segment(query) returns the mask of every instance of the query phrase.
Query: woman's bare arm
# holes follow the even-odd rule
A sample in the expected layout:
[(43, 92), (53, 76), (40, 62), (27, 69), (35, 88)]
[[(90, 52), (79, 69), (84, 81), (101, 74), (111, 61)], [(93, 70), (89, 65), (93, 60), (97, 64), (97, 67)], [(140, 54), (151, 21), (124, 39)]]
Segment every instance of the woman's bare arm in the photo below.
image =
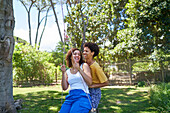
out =
[(88, 87), (93, 88), (98, 88), (102, 87), (107, 86), (109, 85), (109, 81), (107, 81), (103, 83), (96, 83)]
[(84, 63), (83, 66), (83, 70), (80, 68), (78, 69), (83, 78), (89, 87), (92, 83), (92, 80), (90, 67), (89, 67), (87, 63)]
[(67, 90), (69, 85), (68, 81), (68, 77), (66, 71), (65, 65), (62, 65), (61, 69), (62, 73), (62, 79), (61, 83), (62, 87), (63, 90)]

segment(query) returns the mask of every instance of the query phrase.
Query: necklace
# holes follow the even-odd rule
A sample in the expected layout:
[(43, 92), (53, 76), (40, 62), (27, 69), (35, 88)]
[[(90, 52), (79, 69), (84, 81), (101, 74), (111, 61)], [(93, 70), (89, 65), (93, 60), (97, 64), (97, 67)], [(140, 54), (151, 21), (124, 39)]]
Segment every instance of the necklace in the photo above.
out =
[(73, 69), (72, 67), (72, 71), (75, 72), (77, 71), (77, 69)]

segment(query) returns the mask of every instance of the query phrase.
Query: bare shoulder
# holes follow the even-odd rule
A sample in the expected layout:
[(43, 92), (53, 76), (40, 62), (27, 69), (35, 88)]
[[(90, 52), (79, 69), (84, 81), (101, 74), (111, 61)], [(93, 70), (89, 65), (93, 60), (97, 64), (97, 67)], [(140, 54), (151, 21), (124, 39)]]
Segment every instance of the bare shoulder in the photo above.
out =
[(89, 67), (89, 66), (86, 62), (85, 64), (84, 62), (83, 67)]
[(88, 64), (86, 63), (83, 64), (83, 69), (88, 69), (89, 71), (90, 68)]

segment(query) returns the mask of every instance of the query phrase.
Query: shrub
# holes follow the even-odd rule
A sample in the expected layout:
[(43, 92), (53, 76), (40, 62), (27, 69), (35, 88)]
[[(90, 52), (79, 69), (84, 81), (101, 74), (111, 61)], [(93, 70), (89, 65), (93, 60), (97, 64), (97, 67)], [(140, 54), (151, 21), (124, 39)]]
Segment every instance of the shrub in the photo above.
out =
[(163, 84), (156, 85), (150, 88), (149, 94), (150, 100), (153, 106), (160, 112), (169, 112), (170, 110), (170, 83), (161, 83)]
[(16, 43), (13, 56), (13, 60), (14, 78), (14, 82), (16, 85), (25, 84), (35, 85), (38, 84), (48, 84), (53, 82), (54, 79), (55, 81), (55, 72), (56, 68), (54, 63), (52, 63), (48, 62), (52, 59), (51, 54), (47, 52), (43, 52), (38, 50), (36, 50), (36, 48), (29, 45), (17, 44)]
[(145, 86), (145, 82), (143, 81), (139, 81), (138, 83), (138, 87), (144, 87)]

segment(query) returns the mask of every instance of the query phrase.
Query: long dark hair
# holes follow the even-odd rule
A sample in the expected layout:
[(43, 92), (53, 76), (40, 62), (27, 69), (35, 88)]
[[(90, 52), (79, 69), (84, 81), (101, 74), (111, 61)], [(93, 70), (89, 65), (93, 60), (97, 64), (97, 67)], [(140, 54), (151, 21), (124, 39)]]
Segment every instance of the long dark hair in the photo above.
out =
[(67, 52), (66, 59), (66, 63), (68, 67), (72, 67), (72, 63), (71, 58), (73, 52), (74, 54), (75, 49), (76, 50), (80, 51), (80, 57), (81, 57), (79, 62), (80, 66), (83, 62), (84, 64), (83, 55), (82, 57), (82, 52), (77, 48), (73, 48), (71, 49)]

